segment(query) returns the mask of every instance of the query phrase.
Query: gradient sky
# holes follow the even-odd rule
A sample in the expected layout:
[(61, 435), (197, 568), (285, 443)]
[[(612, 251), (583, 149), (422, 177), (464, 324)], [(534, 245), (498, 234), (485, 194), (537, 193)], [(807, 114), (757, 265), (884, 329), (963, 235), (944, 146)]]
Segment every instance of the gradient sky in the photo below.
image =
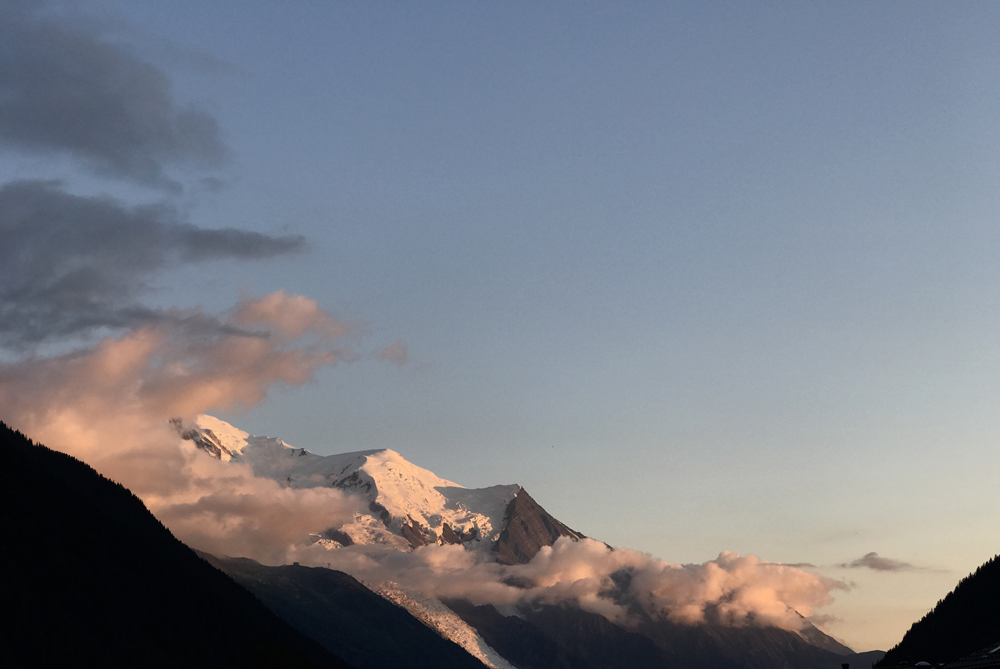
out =
[[(61, 178), (71, 190), (96, 190), (138, 203), (164, 199), (198, 226), (304, 236), (309, 249), (298, 256), (162, 272), (146, 303), (225, 309), (241, 296), (282, 289), (307, 295), (339, 318), (365, 324), (353, 343), (358, 360), (324, 370), (314, 385), (274, 391), (265, 403), (244, 414), (219, 414), (252, 433), (272, 435), (319, 453), (388, 447), (442, 476), (470, 487), (517, 482), (559, 519), (590, 536), (676, 562), (704, 562), (724, 549), (815, 569), (855, 585), (828, 608), (828, 630), (858, 650), (888, 647), (962, 577), (1000, 550), (1000, 451), (1000, 40), (1000, 5), (993, 3), (628, 3), (554, 2), (297, 3), (88, 0), (61, 11), (167, 73), (175, 100), (215, 117), (227, 159), (208, 170), (171, 173), (185, 188), (177, 192), (95, 176), (61, 154), (0, 153), (0, 178)], [(398, 341), (406, 347), (405, 365), (387, 364), (375, 352)]]

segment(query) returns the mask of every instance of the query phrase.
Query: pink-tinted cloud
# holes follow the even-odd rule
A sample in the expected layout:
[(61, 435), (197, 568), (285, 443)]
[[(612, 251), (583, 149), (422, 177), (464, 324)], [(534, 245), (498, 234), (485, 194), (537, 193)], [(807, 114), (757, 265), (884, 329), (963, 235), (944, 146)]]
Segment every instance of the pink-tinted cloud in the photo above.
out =
[(491, 604), (501, 607), (522, 604), (574, 602), (584, 609), (625, 625), (631, 624), (629, 606), (639, 605), (650, 615), (688, 625), (710, 621), (728, 625), (773, 625), (796, 632), (816, 609), (832, 602), (832, 592), (848, 588), (842, 582), (787, 566), (725, 552), (714, 560), (698, 565), (677, 565), (628, 548), (612, 550), (600, 542), (588, 539), (576, 542), (562, 537), (553, 546), (543, 548), (528, 564), (508, 566), (488, 562), (458, 545), (425, 546), (408, 553), (384, 550), (376, 546), (353, 546), (328, 549), (319, 544), (298, 547), (294, 552), (295, 559), (304, 563), (341, 569), (369, 583), (393, 582), (404, 588), (439, 598), (466, 598), (476, 604)]
[[(218, 332), (195, 335), (169, 321), (139, 329), (117, 338), (107, 338), (90, 348), (54, 357), (35, 357), (0, 366), (0, 417), (42, 443), (82, 459), (107, 476), (128, 486), (182, 539), (200, 548), (254, 557), (267, 562), (281, 562), (290, 545), (307, 540), (310, 531), (343, 524), (353, 513), (357, 502), (334, 491), (285, 490), (274, 481), (255, 478), (249, 467), (216, 462), (184, 440), (168, 422), (175, 418), (188, 423), (198, 414), (213, 409), (245, 409), (261, 401), (274, 384), (298, 385), (309, 381), (318, 369), (340, 361), (337, 339), (345, 330), (312, 301), (280, 292), (241, 303), (229, 323), (261, 329), (262, 336)], [(299, 342), (295, 336), (309, 334), (309, 342)]]
[(289, 295), (282, 289), (259, 299), (242, 301), (236, 309), (231, 320), (235, 325), (263, 327), (273, 336), (280, 337), (283, 341), (299, 339), (308, 333), (317, 335), (324, 339), (337, 339), (358, 326), (355, 324), (341, 322), (331, 317), (320, 309), (317, 300), (300, 295)]
[(400, 366), (405, 365), (408, 359), (408, 350), (405, 344), (401, 341), (396, 341), (395, 343), (380, 350), (376, 355), (378, 359), (390, 362)]

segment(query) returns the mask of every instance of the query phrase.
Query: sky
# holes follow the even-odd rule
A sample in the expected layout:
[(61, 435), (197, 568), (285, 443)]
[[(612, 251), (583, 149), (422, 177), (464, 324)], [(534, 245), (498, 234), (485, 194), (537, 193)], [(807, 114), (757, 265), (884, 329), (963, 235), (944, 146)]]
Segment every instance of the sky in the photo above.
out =
[[(1000, 7), (991, 3), (460, 3), (279, 3), (81, 0), (73, 3), (11, 2), (0, 17), (0, 100), (0, 229), (10, 242), (0, 249), (0, 342), (7, 378), (24, 379), (29, 365), (74, 359), (104, 337), (171, 327), (165, 360), (207, 359), (268, 327), (278, 345), (311, 337), (303, 353), (254, 348), (259, 374), (197, 405), (253, 434), (273, 435), (320, 454), (389, 447), (424, 468), (469, 487), (520, 482), (552, 515), (589, 536), (678, 563), (702, 563), (726, 551), (810, 568), (848, 585), (825, 609), (825, 629), (858, 650), (889, 647), (965, 575), (997, 553), (1000, 375), (1000, 131)], [(279, 320), (291, 312), (302, 326), (282, 331)]]

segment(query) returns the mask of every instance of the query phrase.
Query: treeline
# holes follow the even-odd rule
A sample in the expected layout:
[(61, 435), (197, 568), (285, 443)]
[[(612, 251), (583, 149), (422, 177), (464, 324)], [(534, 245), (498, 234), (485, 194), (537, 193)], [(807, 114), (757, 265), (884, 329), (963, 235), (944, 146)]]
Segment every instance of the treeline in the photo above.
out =
[(913, 625), (900, 642), (888, 652), (875, 667), (892, 667), (904, 662), (911, 663), (926, 661), (933, 664), (953, 661), (977, 651), (992, 643), (1000, 641), (1000, 556), (996, 556), (959, 582), (954, 590), (936, 604), (934, 609)]

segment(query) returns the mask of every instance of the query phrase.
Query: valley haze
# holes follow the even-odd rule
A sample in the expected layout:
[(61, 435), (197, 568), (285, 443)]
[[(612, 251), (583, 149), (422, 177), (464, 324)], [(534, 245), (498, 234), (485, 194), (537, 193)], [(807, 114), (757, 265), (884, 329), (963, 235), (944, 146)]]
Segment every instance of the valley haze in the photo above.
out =
[[(429, 599), (478, 595), (475, 606), (517, 607), (529, 582), (534, 602), (579, 601), (585, 614), (624, 615), (602, 587), (626, 566), (634, 580), (618, 594), (659, 593), (636, 606), (685, 625), (716, 614), (798, 630), (805, 620), (854, 650), (888, 649), (965, 575), (997, 554), (1000, 495), (993, 473), (1000, 464), (999, 199), (1000, 7), (985, 3), (828, 3), (783, 7), (760, 3), (304, 3), (294, 10), (265, 3), (11, 0), (0, 4), (0, 420), (130, 488), (181, 540), (215, 555), (336, 568)], [(494, 540), (513, 501), (558, 523), (550, 545), (504, 544), (503, 561), (464, 546)], [(385, 500), (368, 499), (360, 487), (374, 471)], [(194, 439), (200, 429), (218, 435), (218, 457)]]

